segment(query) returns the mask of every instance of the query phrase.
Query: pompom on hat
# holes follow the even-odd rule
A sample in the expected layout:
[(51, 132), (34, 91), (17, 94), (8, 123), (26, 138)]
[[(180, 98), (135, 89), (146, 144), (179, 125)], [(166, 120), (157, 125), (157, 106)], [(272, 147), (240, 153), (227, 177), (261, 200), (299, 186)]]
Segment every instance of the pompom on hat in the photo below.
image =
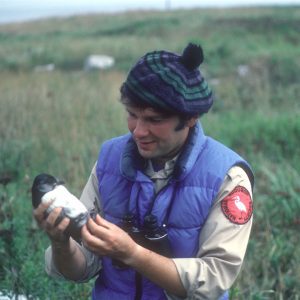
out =
[(150, 52), (141, 57), (130, 71), (122, 88), (126, 95), (134, 102), (160, 109), (184, 115), (198, 115), (208, 112), (213, 103), (212, 92), (202, 75), (199, 68), (204, 59), (201, 46), (190, 43), (184, 50), (182, 55), (165, 51), (156, 51)]

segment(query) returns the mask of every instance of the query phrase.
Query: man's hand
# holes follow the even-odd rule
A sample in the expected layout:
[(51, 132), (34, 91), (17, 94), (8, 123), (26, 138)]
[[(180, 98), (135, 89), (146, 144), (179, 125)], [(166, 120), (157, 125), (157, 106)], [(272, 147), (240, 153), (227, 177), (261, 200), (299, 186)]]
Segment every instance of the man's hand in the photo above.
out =
[(81, 231), (82, 239), (85, 245), (92, 251), (100, 256), (107, 256), (118, 259), (125, 263), (133, 257), (138, 248), (138, 246), (126, 232), (119, 227), (107, 221), (98, 215), (97, 215), (95, 219), (90, 218), (86, 225), (84, 225)]
[(33, 211), (33, 215), (37, 222), (40, 228), (42, 228), (47, 234), (52, 242), (56, 242), (61, 243), (69, 241), (69, 237), (66, 233), (66, 229), (70, 223), (70, 219), (65, 217), (61, 219), (62, 208), (55, 208), (47, 215), (46, 211), (53, 202), (47, 203), (42, 203)]
[(82, 239), (85, 245), (93, 252), (101, 256), (109, 256), (121, 261), (163, 288), (175, 295), (185, 298), (186, 294), (175, 265), (172, 260), (149, 250), (135, 243), (127, 233), (117, 226), (105, 220), (98, 215), (97, 215), (94, 221), (90, 218), (86, 225), (84, 225), (81, 231)]

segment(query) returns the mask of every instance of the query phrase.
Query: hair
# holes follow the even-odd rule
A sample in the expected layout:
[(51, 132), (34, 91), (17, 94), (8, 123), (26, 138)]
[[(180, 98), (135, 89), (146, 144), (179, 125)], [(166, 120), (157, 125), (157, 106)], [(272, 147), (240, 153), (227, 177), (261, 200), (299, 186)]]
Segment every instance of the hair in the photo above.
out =
[(133, 98), (129, 96), (128, 91), (127, 93), (126, 82), (121, 85), (120, 91), (121, 95), (120, 100), (121, 103), (126, 106), (130, 106), (142, 109), (151, 108), (152, 108), (159, 112), (168, 117), (174, 116), (178, 116), (179, 118), (179, 122), (175, 129), (175, 131), (179, 131), (183, 129), (188, 121), (192, 118), (194, 117), (198, 117), (198, 118), (203, 114), (184, 114), (172, 111), (156, 106), (148, 104), (143, 101), (139, 101), (139, 99), (133, 99)]

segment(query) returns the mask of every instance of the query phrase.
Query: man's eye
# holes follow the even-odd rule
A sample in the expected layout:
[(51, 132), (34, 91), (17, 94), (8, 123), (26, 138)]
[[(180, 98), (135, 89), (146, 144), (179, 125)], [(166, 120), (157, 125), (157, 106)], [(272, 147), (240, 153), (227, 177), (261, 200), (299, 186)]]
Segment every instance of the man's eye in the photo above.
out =
[(159, 123), (163, 121), (163, 118), (153, 118), (149, 120), (154, 123)]
[(136, 117), (135, 116), (133, 113), (129, 112), (128, 111), (128, 116), (132, 118)]

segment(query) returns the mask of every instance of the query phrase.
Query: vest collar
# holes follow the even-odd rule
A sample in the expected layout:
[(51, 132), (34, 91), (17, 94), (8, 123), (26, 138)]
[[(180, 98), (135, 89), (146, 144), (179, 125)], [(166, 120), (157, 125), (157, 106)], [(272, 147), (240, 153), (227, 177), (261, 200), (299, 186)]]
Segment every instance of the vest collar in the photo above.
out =
[(129, 137), (123, 151), (121, 155), (121, 161), (120, 170), (122, 175), (133, 182), (136, 178), (137, 169), (138, 170), (144, 170), (146, 167), (146, 163), (145, 159), (142, 158), (138, 151), (136, 144), (133, 139), (131, 134), (128, 134)]
[(181, 180), (185, 178), (189, 173), (195, 164), (198, 157), (201, 153), (204, 148), (206, 141), (206, 136), (205, 136), (201, 125), (199, 120), (196, 125), (191, 129), (187, 140), (182, 150), (175, 166), (173, 176), (175, 180)]
[[(175, 180), (181, 180), (187, 175), (194, 165), (198, 156), (202, 151), (205, 145), (206, 138), (201, 125), (199, 121), (190, 131), (189, 135), (185, 144), (178, 158), (175, 166), (173, 176)], [(137, 172), (138, 170), (143, 172), (147, 166), (147, 162), (139, 153), (136, 144), (133, 139), (131, 134), (128, 134), (129, 137), (123, 151), (121, 158), (121, 164), (120, 169), (123, 176), (132, 181), (135, 181), (137, 178)]]

